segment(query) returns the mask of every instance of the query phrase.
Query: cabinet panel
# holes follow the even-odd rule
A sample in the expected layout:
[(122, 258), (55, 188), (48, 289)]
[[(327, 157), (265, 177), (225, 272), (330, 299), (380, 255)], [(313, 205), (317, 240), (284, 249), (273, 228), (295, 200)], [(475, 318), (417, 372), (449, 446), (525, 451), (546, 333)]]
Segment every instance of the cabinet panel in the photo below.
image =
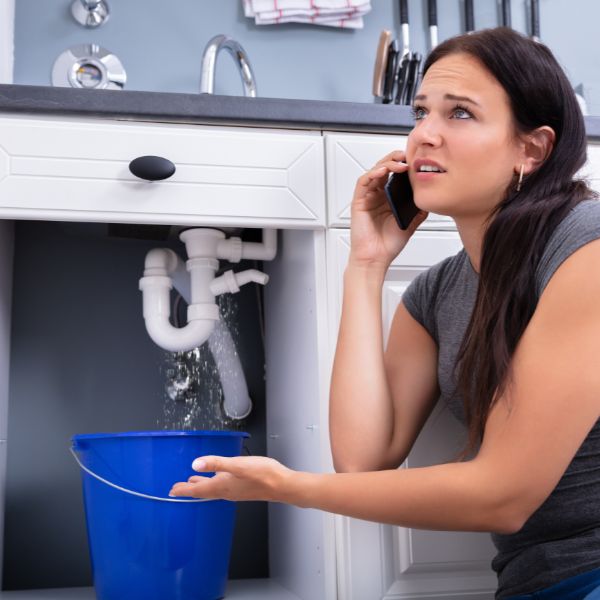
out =
[[(0, 118), (0, 217), (37, 218), (89, 221), (224, 224), (233, 223), (237, 226), (285, 225), (290, 228), (322, 228), (325, 223), (323, 141), (319, 134), (263, 131), (249, 129), (86, 120), (17, 118)], [(132, 159), (146, 155), (162, 156), (175, 164), (176, 172), (168, 180), (150, 182), (139, 179), (130, 172), (128, 166)]]
[[(327, 179), (328, 223), (330, 227), (350, 227), (350, 205), (356, 180), (386, 154), (394, 150), (404, 150), (406, 147), (407, 135), (360, 135), (336, 133), (325, 133), (325, 146), (327, 165)], [(423, 229), (455, 229), (454, 221), (448, 217), (430, 213), (427, 219), (419, 228)]]
[(576, 174), (579, 177), (585, 178), (590, 185), (592, 189), (599, 193), (600, 193), (600, 144), (596, 143), (589, 143), (587, 149), (587, 160), (585, 166)]
[[(466, 532), (440, 532), (388, 526), (340, 517), (336, 522), (339, 547), (344, 550), (338, 554), (339, 600), (358, 600), (393, 599), (414, 600), (426, 598), (447, 598), (468, 597), (477, 600), (492, 600), (496, 584), (496, 577), (489, 566), (495, 551), (489, 534)], [(393, 316), (404, 291), (411, 281), (430, 266), (459, 251), (462, 246), (457, 232), (435, 231), (418, 231), (389, 269), (382, 293), (382, 311), (384, 334), (386, 339)], [(438, 405), (426, 423), (406, 461), (400, 468), (418, 467), (438, 464), (452, 460), (461, 448), (465, 438), (465, 431), (444, 406)], [(337, 229), (328, 231), (329, 266), (332, 284), (332, 306), (330, 310), (332, 325), (332, 347), (334, 349), (341, 310), (343, 275), (350, 251), (349, 231)]]

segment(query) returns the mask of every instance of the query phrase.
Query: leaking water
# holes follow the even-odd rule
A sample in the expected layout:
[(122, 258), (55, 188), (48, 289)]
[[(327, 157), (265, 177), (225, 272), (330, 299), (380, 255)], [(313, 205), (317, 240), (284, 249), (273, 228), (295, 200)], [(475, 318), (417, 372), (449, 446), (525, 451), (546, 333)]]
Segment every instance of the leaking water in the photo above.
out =
[[(223, 410), (223, 395), (218, 371), (207, 341), (203, 345), (188, 352), (166, 353), (161, 370), (165, 382), (163, 414), (157, 421), (158, 427), (167, 430), (241, 430), (245, 420), (230, 419)], [(239, 308), (235, 296), (231, 294), (223, 294), (217, 298), (222, 322), (226, 325), (237, 348), (239, 337), (238, 312)], [(222, 347), (223, 337), (216, 328), (211, 343), (218, 348)]]

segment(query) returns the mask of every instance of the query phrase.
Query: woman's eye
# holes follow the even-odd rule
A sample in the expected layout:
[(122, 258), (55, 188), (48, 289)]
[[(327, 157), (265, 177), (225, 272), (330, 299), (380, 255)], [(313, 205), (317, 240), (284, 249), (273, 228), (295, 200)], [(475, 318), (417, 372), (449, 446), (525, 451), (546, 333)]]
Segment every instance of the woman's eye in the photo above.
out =
[(453, 110), (453, 114), (454, 118), (461, 119), (468, 119), (472, 118), (472, 114), (466, 109), (461, 107), (457, 107)]
[(413, 116), (415, 120), (420, 120), (425, 117), (426, 113), (424, 108), (420, 107), (416, 106), (418, 107), (413, 107), (412, 112)]

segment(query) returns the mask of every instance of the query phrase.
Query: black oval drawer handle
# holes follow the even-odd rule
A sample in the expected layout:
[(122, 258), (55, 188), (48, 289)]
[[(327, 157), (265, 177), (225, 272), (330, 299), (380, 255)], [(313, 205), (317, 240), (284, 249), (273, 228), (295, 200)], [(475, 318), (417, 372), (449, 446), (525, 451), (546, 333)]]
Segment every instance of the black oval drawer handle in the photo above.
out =
[(163, 180), (169, 178), (175, 173), (176, 167), (172, 162), (165, 158), (157, 156), (142, 156), (132, 160), (129, 164), (129, 169), (132, 174), (142, 179), (150, 181)]

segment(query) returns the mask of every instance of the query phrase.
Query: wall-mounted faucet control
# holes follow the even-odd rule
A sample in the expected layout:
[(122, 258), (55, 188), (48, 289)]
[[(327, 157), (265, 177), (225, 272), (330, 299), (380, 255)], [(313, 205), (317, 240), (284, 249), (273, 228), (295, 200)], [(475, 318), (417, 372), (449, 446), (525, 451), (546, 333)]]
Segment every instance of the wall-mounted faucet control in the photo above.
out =
[(96, 28), (104, 24), (108, 19), (110, 15), (110, 10), (106, 0), (74, 0), (71, 6), (71, 13), (76, 21), (85, 27), (90, 28)]

